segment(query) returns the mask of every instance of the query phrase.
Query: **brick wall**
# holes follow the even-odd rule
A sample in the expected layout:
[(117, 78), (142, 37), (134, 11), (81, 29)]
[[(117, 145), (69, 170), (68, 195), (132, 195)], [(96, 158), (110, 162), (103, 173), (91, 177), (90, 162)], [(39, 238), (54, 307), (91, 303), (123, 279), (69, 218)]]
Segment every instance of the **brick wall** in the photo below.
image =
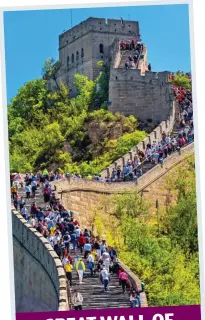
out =
[(104, 178), (111, 175), (113, 168), (119, 166), (123, 167), (123, 164), (127, 162), (129, 158), (130, 159), (133, 159), (137, 151), (138, 150), (145, 151), (146, 146), (148, 143), (152, 143), (154, 141), (160, 141), (162, 138), (162, 133), (164, 132), (169, 135), (172, 131), (174, 126), (175, 120), (175, 114), (176, 104), (174, 100), (171, 107), (169, 111), (169, 114), (166, 121), (162, 121), (148, 136), (135, 147), (134, 147), (126, 154), (122, 157), (118, 159), (105, 170), (100, 175)]
[[(140, 193), (144, 190), (150, 188), (155, 188), (154, 184), (162, 184), (157, 180), (162, 178), (168, 174), (170, 170), (174, 170), (178, 164), (186, 158), (186, 156), (194, 153), (194, 143), (192, 143), (181, 150), (181, 156), (177, 152), (168, 157), (164, 162), (164, 166), (158, 165), (154, 167), (137, 180), (139, 182), (131, 182), (109, 183), (104, 183), (96, 181), (92, 181), (81, 179), (71, 179), (70, 181), (66, 179), (60, 180), (53, 183), (56, 187), (56, 193), (59, 195), (64, 206), (70, 210), (74, 211), (77, 218), (84, 227), (91, 228), (92, 226), (94, 212), (103, 212), (104, 208), (102, 203), (106, 203), (109, 204), (109, 197), (118, 194), (131, 193), (135, 188)], [(151, 201), (154, 206), (155, 202), (155, 195), (159, 197), (159, 192), (163, 197), (163, 191), (157, 187), (157, 193), (152, 195)]]
[[(74, 75), (77, 73), (85, 75), (91, 80), (96, 79), (99, 73), (99, 69), (97, 66), (97, 61), (102, 60), (106, 62), (110, 60), (112, 47), (113, 42), (117, 39), (121, 40), (128, 39), (139, 39), (139, 24), (135, 21), (124, 21), (124, 27), (121, 26), (121, 20), (109, 19), (108, 20), (96, 18), (89, 18), (78, 25), (60, 35), (59, 38), (59, 60), (61, 63), (61, 67), (57, 75), (58, 85), (62, 82), (69, 86), (71, 96), (76, 96), (76, 89), (73, 84), (74, 80)], [(48, 87), (51, 91), (56, 89), (56, 83), (52, 80), (48, 80)], [(100, 52), (100, 45), (103, 44), (103, 53)], [(81, 59), (81, 52), (82, 48), (84, 52), (84, 57)], [(76, 53), (79, 52), (79, 59), (76, 61)], [(72, 55), (74, 55), (74, 62), (72, 62)], [(68, 58), (69, 60), (69, 66), (68, 63)]]
[(141, 75), (141, 70), (137, 69), (133, 70), (115, 69), (111, 69), (109, 88), (109, 100), (111, 103), (109, 110), (114, 113), (116, 112), (120, 112), (126, 115), (134, 115), (138, 119), (142, 121), (147, 121), (147, 119), (152, 119), (153, 123), (156, 124), (167, 119), (170, 111), (172, 102), (171, 98), (170, 83), (168, 83), (168, 72), (155, 73), (146, 71), (145, 75)]
[(15, 294), (16, 304), (16, 312), (32, 312), (65, 310), (69, 310), (69, 306), (67, 292), (67, 282), (65, 273), (61, 262), (52, 247), (48, 243), (45, 238), (28, 224), (26, 222), (16, 211), (12, 211), (12, 229), (13, 235), (14, 257)]
[[(164, 166), (158, 165), (156, 166), (145, 174), (139, 179), (137, 184), (132, 182), (112, 183), (103, 183), (95, 181), (90, 181), (81, 179), (75, 180), (71, 179), (71, 180), (64, 179), (53, 183), (56, 187), (56, 192), (61, 198), (62, 203), (66, 208), (75, 212), (75, 216), (76, 218), (84, 228), (92, 229), (93, 225), (93, 219), (95, 213), (103, 212), (109, 204), (109, 198), (115, 194), (122, 194), (131, 192), (135, 189), (140, 193), (146, 190), (150, 191), (142, 195), (150, 201), (152, 213), (154, 213), (154, 210), (156, 199), (165, 200), (166, 196), (161, 188), (163, 179), (173, 170), (174, 171), (179, 164), (183, 165), (183, 161), (190, 155), (194, 153), (194, 142), (181, 150), (181, 154), (175, 153), (168, 157), (164, 162)], [(129, 280), (133, 287), (141, 289), (141, 281), (136, 275), (132, 273), (130, 269), (120, 261), (121, 266), (128, 273)], [(148, 306), (146, 295), (143, 291), (141, 294), (142, 307)]]

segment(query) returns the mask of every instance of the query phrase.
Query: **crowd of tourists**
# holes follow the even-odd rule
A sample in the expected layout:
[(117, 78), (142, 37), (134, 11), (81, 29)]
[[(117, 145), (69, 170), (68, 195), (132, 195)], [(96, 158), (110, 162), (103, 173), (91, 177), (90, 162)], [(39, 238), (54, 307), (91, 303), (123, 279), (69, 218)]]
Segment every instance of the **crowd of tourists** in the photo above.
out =
[[(128, 276), (120, 266), (115, 249), (107, 244), (105, 239), (101, 239), (93, 235), (91, 231), (82, 228), (79, 222), (74, 217), (74, 212), (66, 210), (51, 188), (51, 184), (49, 180), (48, 172), (45, 170), (40, 174), (27, 174), (24, 178), (18, 173), (11, 176), (11, 190), (13, 203), (15, 207), (29, 224), (44, 236), (55, 251), (62, 263), (71, 288), (73, 285), (73, 274), (74, 270), (78, 273), (79, 285), (83, 283), (83, 278), (88, 276), (85, 271), (89, 270), (91, 284), (92, 278), (98, 276), (105, 293), (109, 290), (109, 285), (112, 281), (112, 275), (117, 275), (123, 294), (127, 291), (130, 295), (130, 301), (131, 307), (141, 307), (140, 292), (131, 287)], [(83, 297), (79, 291), (75, 289), (72, 299), (75, 310), (82, 310)], [(44, 204), (40, 206), (37, 204), (35, 196), (38, 188), (42, 195)], [(27, 204), (31, 196), (33, 199), (29, 208)], [(26, 188), (32, 185), (30, 191)], [(21, 189), (21, 198), (18, 195)], [(15, 191), (12, 189), (15, 185)], [(142, 283), (142, 291), (144, 289)], [(22, 192), (25, 192), (23, 197)]]
[[(141, 57), (143, 52), (144, 46), (142, 42), (143, 41), (136, 41), (134, 38), (133, 40), (129, 40), (123, 41), (120, 42), (120, 47), (121, 51), (135, 51), (134, 54), (130, 54), (128, 58), (125, 62), (125, 68), (126, 70), (131, 69), (137, 69), (139, 60)], [(150, 72), (151, 70), (151, 65), (149, 62), (148, 69)]]
[(192, 76), (191, 78), (191, 73), (185, 73), (182, 71), (179, 70), (175, 73), (171, 73), (169, 74), (169, 78), (170, 82), (174, 80), (176, 76), (176, 75), (187, 76), (191, 82)]
[(137, 42), (136, 39), (131, 39), (133, 40), (124, 40), (120, 42), (120, 47), (121, 51), (130, 50), (130, 51), (133, 50), (138, 49), (138, 51), (141, 47), (142, 46), (143, 46), (142, 42), (140, 41)]

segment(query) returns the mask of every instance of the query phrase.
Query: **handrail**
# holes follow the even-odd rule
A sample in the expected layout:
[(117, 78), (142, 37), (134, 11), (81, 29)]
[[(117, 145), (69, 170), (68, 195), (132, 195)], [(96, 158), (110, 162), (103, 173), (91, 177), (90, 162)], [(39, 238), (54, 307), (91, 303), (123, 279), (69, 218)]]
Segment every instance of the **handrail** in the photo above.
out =
[[(125, 177), (129, 175), (131, 173), (132, 173), (139, 168), (143, 166), (142, 165), (146, 163), (147, 162), (149, 158), (153, 157), (154, 153), (154, 152), (149, 156), (139, 165), (134, 168), (133, 168), (132, 172), (127, 173), (125, 176)], [(170, 154), (173, 154), (177, 152), (180, 153), (180, 149), (184, 148), (185, 147), (194, 142), (194, 138), (193, 141), (190, 142), (186, 144), (182, 147), (177, 146), (177, 148), (181, 148), (178, 150), (176, 150)], [(169, 143), (165, 144), (162, 148), (163, 149), (164, 147), (169, 145)]]
[[(142, 191), (148, 187), (153, 183), (169, 172), (171, 170), (177, 165), (185, 160), (184, 158), (182, 159), (180, 159), (175, 162), (168, 168), (167, 167), (165, 172), (163, 172), (156, 177), (152, 180), (148, 182), (145, 186), (142, 186), (139, 190), (138, 188), (138, 193), (142, 192)], [(193, 142), (192, 142), (188, 144), (181, 149), (184, 149), (190, 145), (195, 143)], [(190, 154), (186, 156), (187, 158), (191, 156)]]

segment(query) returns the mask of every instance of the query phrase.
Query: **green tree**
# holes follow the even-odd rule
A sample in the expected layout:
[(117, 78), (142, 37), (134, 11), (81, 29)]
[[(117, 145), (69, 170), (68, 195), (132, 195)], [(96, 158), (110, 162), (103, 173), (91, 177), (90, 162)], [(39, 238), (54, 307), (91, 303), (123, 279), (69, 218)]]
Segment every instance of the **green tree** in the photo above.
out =
[(188, 76), (189, 75), (187, 75), (183, 73), (176, 73), (173, 81), (171, 82), (175, 85), (182, 87), (186, 89), (191, 89), (191, 81)]
[(97, 97), (100, 101), (101, 105), (102, 103), (103, 105), (104, 101), (108, 101), (109, 91), (109, 84), (110, 70), (110, 66), (104, 62), (102, 61), (98, 61), (97, 64), (98, 69), (99, 67), (100, 72), (98, 77), (96, 80), (97, 87), (97, 91), (96, 93)]
[(61, 63), (59, 61), (55, 62), (56, 61), (52, 58), (50, 58), (46, 60), (43, 67), (42, 68), (42, 73), (43, 79), (48, 80), (53, 79), (55, 82), (57, 89), (60, 90), (60, 88), (57, 81), (57, 74), (61, 66)]

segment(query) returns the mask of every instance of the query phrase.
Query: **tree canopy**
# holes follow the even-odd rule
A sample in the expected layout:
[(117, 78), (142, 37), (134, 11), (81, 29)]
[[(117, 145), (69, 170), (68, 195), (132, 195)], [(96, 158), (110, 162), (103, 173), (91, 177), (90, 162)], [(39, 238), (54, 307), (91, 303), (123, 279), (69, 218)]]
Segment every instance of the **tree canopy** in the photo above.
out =
[(154, 212), (152, 214), (148, 213), (149, 204), (136, 192), (115, 196), (109, 202), (109, 208), (102, 213), (98, 207), (94, 217), (94, 225), (95, 233), (106, 238), (108, 243), (117, 249), (120, 260), (128, 266), (139, 278), (145, 282), (145, 289), (147, 296), (149, 306), (161, 306), (184, 305), (200, 304), (199, 265), (198, 246), (196, 197), (194, 159), (193, 157), (186, 160), (182, 168), (178, 169), (170, 174), (162, 187), (164, 192), (170, 189), (172, 194), (176, 196), (176, 201), (168, 206), (158, 234), (157, 224), (152, 223)]
[[(57, 82), (57, 73), (60, 65), (52, 59), (47, 59), (42, 69), (43, 79), (38, 79), (27, 82), (24, 86), (20, 88), (17, 94), (11, 101), (8, 107), (9, 144), (10, 148), (10, 170), (22, 172), (38, 170), (42, 165), (55, 169), (59, 168), (64, 171), (68, 171), (71, 173), (80, 173), (84, 176), (99, 173), (116, 159), (124, 154), (132, 147), (142, 140), (146, 135), (146, 132), (137, 130), (138, 125), (137, 121), (133, 116), (127, 117), (120, 114), (114, 114), (104, 109), (103, 102), (108, 96), (108, 75), (109, 71), (107, 66), (100, 62), (97, 64), (101, 71), (96, 81), (89, 80), (85, 75), (75, 74), (75, 84), (77, 91), (77, 97), (70, 98), (69, 89), (64, 83), (58, 84), (55, 91), (48, 91), (47, 80), (53, 79)], [(91, 128), (93, 125), (99, 132), (98, 138), (94, 139)], [(100, 102), (99, 109), (95, 110), (94, 105), (97, 97)], [(119, 133), (115, 135), (115, 127), (118, 128)], [(98, 83), (100, 86), (100, 91), (96, 90)]]

